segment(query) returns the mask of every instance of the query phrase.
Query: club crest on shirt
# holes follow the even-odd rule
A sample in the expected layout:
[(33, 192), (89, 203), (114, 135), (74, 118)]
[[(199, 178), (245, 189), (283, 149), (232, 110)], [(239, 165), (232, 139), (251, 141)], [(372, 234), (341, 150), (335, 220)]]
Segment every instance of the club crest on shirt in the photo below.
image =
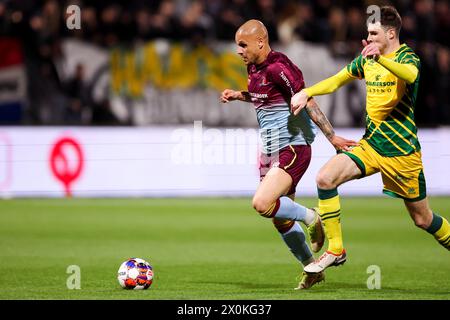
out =
[(263, 76), (261, 83), (258, 85), (263, 86), (269, 85), (268, 84), (268, 83), (265, 76), (264, 78)]

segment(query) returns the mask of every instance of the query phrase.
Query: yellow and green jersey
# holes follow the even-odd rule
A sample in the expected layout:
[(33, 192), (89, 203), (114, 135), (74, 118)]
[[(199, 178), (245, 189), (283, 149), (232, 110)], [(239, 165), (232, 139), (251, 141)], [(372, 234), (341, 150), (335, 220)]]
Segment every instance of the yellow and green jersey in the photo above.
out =
[[(409, 84), (372, 59), (366, 59), (361, 55), (348, 64), (346, 69), (350, 76), (366, 80), (366, 131), (363, 138), (381, 155), (389, 157), (407, 155), (420, 150), (420, 146), (417, 135), (417, 129), (414, 118), (414, 112), (419, 82), (419, 73), (413, 83)], [(412, 64), (420, 71), (420, 58), (405, 43), (396, 51), (383, 57), (402, 64)]]

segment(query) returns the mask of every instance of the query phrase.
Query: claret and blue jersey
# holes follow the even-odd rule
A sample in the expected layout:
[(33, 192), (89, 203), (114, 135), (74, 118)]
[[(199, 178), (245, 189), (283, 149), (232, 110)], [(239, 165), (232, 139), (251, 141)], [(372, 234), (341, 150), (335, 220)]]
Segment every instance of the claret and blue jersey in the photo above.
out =
[(258, 121), (261, 130), (262, 148), (262, 152), (266, 154), (274, 153), (288, 145), (306, 145), (312, 143), (317, 133), (317, 128), (314, 124), (304, 109), (297, 117), (290, 113), (290, 99), (297, 92), (304, 88), (304, 82), (302, 73), (296, 65), (292, 63), (288, 57), (281, 53), (272, 50), (265, 61), (259, 65), (251, 64), (247, 67), (248, 75), (248, 91), (255, 107)]

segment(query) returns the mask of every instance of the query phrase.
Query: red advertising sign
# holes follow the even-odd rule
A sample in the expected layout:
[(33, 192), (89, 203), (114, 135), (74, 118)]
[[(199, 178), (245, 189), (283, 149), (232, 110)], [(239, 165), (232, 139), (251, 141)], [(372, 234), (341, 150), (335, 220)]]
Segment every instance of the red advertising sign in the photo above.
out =
[(53, 175), (63, 184), (66, 197), (71, 197), (72, 193), (71, 186), (74, 181), (78, 179), (82, 171), (84, 164), (84, 157), (80, 143), (70, 137), (63, 137), (56, 142), (52, 149), (50, 157), (50, 164)]

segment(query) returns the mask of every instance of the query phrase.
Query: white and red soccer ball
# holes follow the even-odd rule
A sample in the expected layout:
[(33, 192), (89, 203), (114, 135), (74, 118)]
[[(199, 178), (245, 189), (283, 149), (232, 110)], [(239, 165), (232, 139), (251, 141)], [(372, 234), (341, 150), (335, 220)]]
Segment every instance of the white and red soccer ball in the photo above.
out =
[(117, 277), (120, 285), (123, 287), (121, 288), (139, 290), (147, 289), (152, 285), (154, 275), (152, 267), (148, 262), (142, 259), (138, 258), (131, 258), (124, 262), (123, 262), (119, 268)]

